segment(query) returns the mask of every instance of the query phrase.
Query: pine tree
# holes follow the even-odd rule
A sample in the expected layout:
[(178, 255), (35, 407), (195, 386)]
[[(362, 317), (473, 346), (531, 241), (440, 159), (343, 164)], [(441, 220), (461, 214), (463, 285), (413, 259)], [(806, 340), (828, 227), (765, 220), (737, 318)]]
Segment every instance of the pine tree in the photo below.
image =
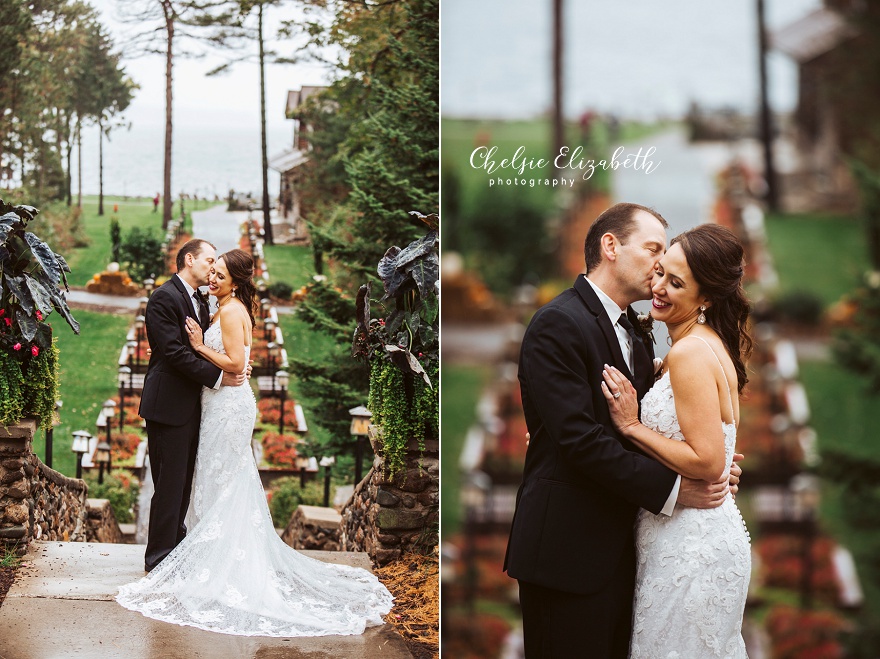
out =
[(316, 361), (303, 357), (293, 361), (305, 395), (322, 402), (312, 410), (313, 420), (331, 432), (340, 442), (349, 445), (347, 409), (367, 403), (369, 372), (367, 366), (351, 358), (350, 348), (355, 316), (354, 294), (362, 283), (372, 279), (376, 291), (383, 290), (375, 271), (382, 256), (392, 246), (404, 247), (429, 229), (407, 214), (413, 209), (425, 214), (439, 212), (439, 57), (438, 0), (407, 0), (376, 5), (341, 4), (331, 33), (334, 41), (349, 52), (346, 73), (304, 110), (303, 116), (314, 129), (311, 161), (301, 187), (314, 249), (332, 265), (332, 277), (338, 288), (326, 283), (316, 283), (297, 313), (317, 331), (332, 335), (337, 343), (332, 357)]

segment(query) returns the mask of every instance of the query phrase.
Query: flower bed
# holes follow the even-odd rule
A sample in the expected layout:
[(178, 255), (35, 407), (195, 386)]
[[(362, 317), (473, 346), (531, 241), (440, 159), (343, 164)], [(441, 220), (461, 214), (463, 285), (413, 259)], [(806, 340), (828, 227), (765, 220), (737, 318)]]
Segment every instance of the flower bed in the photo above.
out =
[[(263, 398), (258, 401), (257, 406), (260, 413), (260, 421), (265, 424), (278, 425), (281, 417), (280, 408), (280, 399), (274, 398)], [(295, 414), (295, 401), (291, 399), (286, 399), (284, 406), (284, 427), (292, 429), (298, 426)]]
[[(805, 539), (799, 536), (779, 534), (763, 537), (756, 542), (756, 549), (761, 557), (764, 585), (769, 586), (797, 590), (802, 587), (803, 571), (803, 552)], [(811, 573), (811, 583), (812, 593), (817, 597), (832, 604), (838, 603), (839, 591), (836, 573), (832, 560), (833, 540), (826, 537), (818, 537), (813, 540), (811, 547), (812, 568)]]
[(766, 619), (766, 630), (770, 637), (772, 646), (772, 658), (777, 659), (840, 659), (845, 655), (839, 639), (842, 633), (851, 627), (841, 616), (829, 611), (804, 611), (793, 607), (780, 605), (772, 609)]
[(262, 437), (263, 453), (263, 458), (265, 462), (273, 466), (289, 468), (296, 468), (296, 459), (298, 455), (296, 447), (301, 441), (297, 436), (288, 434), (280, 435), (275, 432), (268, 432)]

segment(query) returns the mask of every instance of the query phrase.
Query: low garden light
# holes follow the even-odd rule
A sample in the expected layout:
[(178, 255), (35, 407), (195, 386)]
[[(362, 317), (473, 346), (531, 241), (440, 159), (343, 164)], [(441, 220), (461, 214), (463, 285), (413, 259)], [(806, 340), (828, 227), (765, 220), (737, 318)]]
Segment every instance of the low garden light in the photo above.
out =
[(136, 366), (140, 367), (140, 345), (143, 339), (143, 335), (145, 326), (145, 317), (142, 315), (137, 315), (134, 322), (136, 347), (135, 354), (135, 360)]
[(88, 431), (81, 430), (73, 432), (72, 452), (76, 453), (76, 479), (82, 479), (82, 456), (89, 451), (89, 447), (92, 436)]
[(265, 319), (268, 315), (271, 303), (269, 299), (263, 296), (260, 301), (260, 307), (261, 317)]
[(791, 479), (790, 488), (794, 495), (803, 530), (803, 537), (801, 587), (801, 608), (805, 610), (812, 608), (812, 582), (814, 570), (812, 555), (812, 551), (816, 535), (816, 515), (820, 501), (820, 485), (818, 476), (807, 473), (800, 473)]
[(99, 476), (98, 483), (103, 484), (104, 469), (106, 467), (108, 474), (110, 473), (111, 461), (110, 444), (106, 441), (102, 441), (98, 443), (95, 451), (93, 461), (99, 465)]
[(299, 470), (300, 476), (300, 483), (301, 489), (305, 489), (306, 479), (306, 471), (309, 466), (310, 459), (307, 456), (297, 455), (295, 459), (295, 468)]
[(143, 282), (148, 298), (152, 295), (151, 294), (155, 287), (155, 279), (151, 277), (147, 277)]
[(127, 366), (120, 366), (118, 370), (118, 384), (120, 401), (119, 408), (119, 428), (121, 433), (123, 429), (125, 417), (125, 397), (126, 389), (131, 389), (131, 385), (132, 369)]
[(270, 317), (266, 317), (264, 323), (265, 334), (264, 337), (267, 341), (271, 341), (273, 337), (274, 331), (276, 325), (274, 321)]
[[(103, 409), (106, 429), (106, 441), (109, 452), (109, 448), (112, 443), (111, 439), (112, 421), (115, 416), (116, 402), (111, 399), (107, 399), (103, 405)], [(110, 460), (108, 452), (107, 468), (109, 474), (110, 468)]]
[(331, 456), (325, 456), (321, 458), (319, 465), (325, 468), (324, 491), (324, 507), (329, 507), (330, 497), (331, 470), (335, 462), (335, 457)]
[(278, 362), (278, 358), (280, 357), (280, 349), (278, 345), (272, 341), (267, 344), (267, 351), (269, 359), (269, 368), (272, 379), (271, 389), (274, 394), (277, 390), (276, 374), (275, 369)]
[(373, 414), (364, 406), (359, 406), (348, 411), (352, 418), (350, 432), (355, 438), (356, 443), (355, 448), (355, 486), (362, 480), (362, 469), (363, 449), (364, 443), (369, 432), (370, 422)]
[(279, 434), (283, 436), (284, 430), (284, 407), (285, 405), (287, 388), (289, 383), (289, 373), (283, 370), (279, 370), (275, 374), (280, 390), (280, 404), (279, 427)]

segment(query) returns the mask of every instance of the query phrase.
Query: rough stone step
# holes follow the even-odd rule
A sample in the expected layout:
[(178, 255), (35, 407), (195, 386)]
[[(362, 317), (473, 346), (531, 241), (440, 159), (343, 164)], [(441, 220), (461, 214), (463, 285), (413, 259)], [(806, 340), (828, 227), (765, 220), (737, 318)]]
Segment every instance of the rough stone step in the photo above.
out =
[[(0, 610), (0, 655), (5, 659), (31, 659), (35, 657), (124, 657), (128, 659), (226, 657), (281, 657), (317, 659), (328, 658), (356, 659), (378, 657), (393, 659), (412, 658), (403, 640), (390, 625), (370, 628), (361, 636), (332, 636), (292, 639), (233, 636), (159, 622), (122, 608), (113, 599), (120, 585), (143, 577), (143, 545), (83, 543), (37, 542), (32, 545)], [(304, 551), (306, 555), (322, 560), (370, 568), (369, 558), (363, 553)]]

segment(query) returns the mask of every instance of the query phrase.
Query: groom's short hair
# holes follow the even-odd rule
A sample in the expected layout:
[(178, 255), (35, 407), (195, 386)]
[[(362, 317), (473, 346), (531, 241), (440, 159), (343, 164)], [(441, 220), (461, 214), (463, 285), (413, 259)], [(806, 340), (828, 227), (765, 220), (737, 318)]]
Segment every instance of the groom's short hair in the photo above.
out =
[(196, 256), (201, 252), (203, 243), (208, 245), (216, 251), (216, 247), (208, 241), (203, 239), (194, 238), (186, 242), (179, 250), (176, 257), (176, 263), (177, 271), (179, 272), (184, 269), (186, 264), (185, 260), (186, 254), (192, 254)]
[(610, 207), (598, 216), (591, 226), (585, 239), (584, 247), (585, 263), (587, 272), (597, 267), (601, 262), (601, 237), (607, 233), (613, 234), (622, 244), (626, 244), (629, 237), (635, 228), (635, 222), (634, 217), (637, 210), (645, 211), (658, 219), (664, 228), (668, 228), (668, 223), (658, 212), (648, 207), (633, 203), (619, 203)]

